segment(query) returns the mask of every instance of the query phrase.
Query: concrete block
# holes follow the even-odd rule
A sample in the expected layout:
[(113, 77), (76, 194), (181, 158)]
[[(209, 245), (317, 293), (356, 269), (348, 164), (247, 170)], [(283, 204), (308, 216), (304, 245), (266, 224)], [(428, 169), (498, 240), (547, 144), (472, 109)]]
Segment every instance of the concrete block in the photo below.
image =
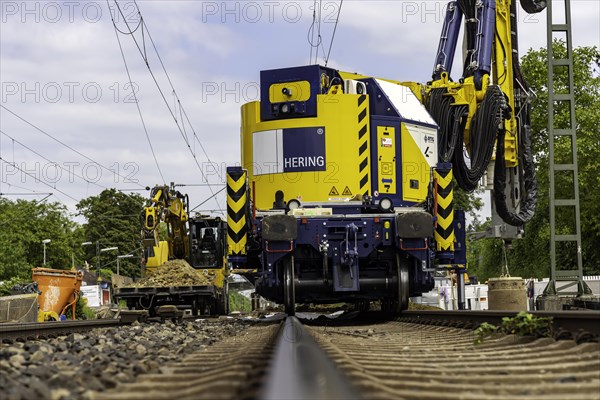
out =
[(38, 294), (35, 293), (31, 294), (21, 294), (17, 295), (0, 297), (0, 322), (36, 322), (38, 315)]

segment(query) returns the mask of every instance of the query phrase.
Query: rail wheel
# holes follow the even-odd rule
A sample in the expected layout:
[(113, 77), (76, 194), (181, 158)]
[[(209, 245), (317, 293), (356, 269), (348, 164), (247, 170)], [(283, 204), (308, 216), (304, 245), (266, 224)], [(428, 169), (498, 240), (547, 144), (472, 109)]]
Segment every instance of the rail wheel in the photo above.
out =
[(397, 316), (404, 310), (408, 309), (409, 289), (409, 278), (407, 260), (403, 260), (398, 254), (396, 259), (397, 275), (397, 281), (398, 283), (397, 290), (394, 297), (388, 297), (381, 299), (381, 311), (391, 317)]
[(283, 271), (283, 295), (285, 312), (290, 316), (295, 315), (295, 293), (294, 270), (294, 260), (292, 255), (291, 257), (287, 257), (282, 261)]
[(407, 261), (400, 258), (400, 255), (397, 255), (398, 281), (398, 302), (396, 311), (398, 314), (403, 311), (408, 309), (409, 297), (409, 275)]

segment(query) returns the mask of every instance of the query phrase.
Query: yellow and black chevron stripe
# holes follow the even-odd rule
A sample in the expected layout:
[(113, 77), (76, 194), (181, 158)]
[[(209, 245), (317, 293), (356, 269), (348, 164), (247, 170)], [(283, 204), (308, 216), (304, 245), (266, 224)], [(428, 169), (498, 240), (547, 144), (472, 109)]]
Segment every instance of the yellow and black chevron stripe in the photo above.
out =
[(370, 155), (369, 145), (370, 137), (369, 132), (368, 103), (366, 95), (360, 95), (358, 98), (358, 139), (359, 147), (358, 151), (359, 159), (359, 191), (364, 197), (370, 194), (370, 180), (369, 153)]
[(227, 216), (228, 238), (228, 255), (246, 255), (247, 229), (247, 208), (248, 196), (246, 188), (247, 171), (242, 169), (227, 170)]
[(453, 175), (451, 169), (439, 169), (435, 171), (434, 176), (437, 183), (437, 193), (436, 197), (437, 203), (437, 225), (435, 231), (435, 238), (437, 246), (437, 251), (441, 252), (450, 251), (454, 251), (454, 241), (455, 239), (453, 218), (454, 220), (453, 199)]

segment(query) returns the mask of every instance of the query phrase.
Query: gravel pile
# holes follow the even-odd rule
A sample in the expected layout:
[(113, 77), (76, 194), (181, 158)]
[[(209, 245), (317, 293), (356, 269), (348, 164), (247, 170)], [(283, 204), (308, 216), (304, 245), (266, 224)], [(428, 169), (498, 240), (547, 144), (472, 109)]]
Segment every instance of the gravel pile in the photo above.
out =
[(198, 350), (226, 337), (235, 335), (247, 327), (248, 323), (232, 320), (205, 321), (177, 323), (167, 322), (163, 324), (138, 324), (117, 328), (99, 329), (84, 333), (75, 333), (54, 339), (0, 345), (0, 386), (3, 400), (22, 399), (60, 399), (89, 398), (91, 391), (102, 391), (114, 387), (119, 383), (133, 381), (137, 375), (147, 373), (159, 373), (168, 363), (181, 360), (185, 355)]
[(128, 286), (129, 287), (157, 287), (180, 286), (191, 286), (196, 285), (201, 286), (213, 284), (213, 277), (191, 267), (185, 260), (170, 260), (158, 267), (152, 272), (148, 271), (148, 276)]

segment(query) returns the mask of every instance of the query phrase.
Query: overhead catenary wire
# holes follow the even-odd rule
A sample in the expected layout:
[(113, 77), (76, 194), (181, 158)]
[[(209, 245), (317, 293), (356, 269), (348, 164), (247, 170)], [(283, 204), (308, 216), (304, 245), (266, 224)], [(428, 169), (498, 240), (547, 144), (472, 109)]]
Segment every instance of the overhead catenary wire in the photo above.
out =
[[(151, 43), (171, 88), (175, 100), (179, 109), (180, 116), (182, 113), (191, 129), (193, 136), (200, 146), (204, 155), (209, 163), (213, 163), (212, 162), (206, 150), (195, 131), (186, 111), (178, 96), (171, 79), (167, 71), (159, 52), (148, 28), (144, 20), (142, 18), (142, 22), (145, 28), (145, 32), (147, 33)], [(186, 144), (192, 155), (197, 162), (195, 152), (191, 149), (187, 133), (185, 130), (185, 124), (182, 116), (181, 118), (182, 122), (180, 130)], [(179, 127), (177, 119), (172, 111), (171, 113), (178, 127)], [(204, 171), (200, 168), (200, 170), (204, 178), (208, 181), (204, 175)]]
[(71, 175), (83, 180), (89, 184), (92, 184), (104, 189), (108, 189), (108, 187), (102, 185), (95, 182), (91, 181), (80, 175), (62, 166), (58, 163), (44, 156), (35, 150), (33, 149), (9, 135), (5, 132), (0, 129), (0, 134), (4, 135), (41, 158), (61, 169), (61, 170), (65, 171)]
[(328, 51), (327, 55), (325, 59), (325, 67), (326, 65), (327, 67), (330, 56), (335, 36), (338, 24), (341, 11), (343, 2), (343, 0), (340, 0), (340, 2), (333, 31)]
[[(141, 47), (133, 34), (135, 32), (130, 30), (130, 34), (140, 54), (144, 60), (149, 71), (156, 85), (159, 92), (178, 128), (187, 146), (199, 167), (204, 177), (204, 173), (198, 163), (194, 153), (191, 149), (189, 141), (183, 127), (180, 126), (176, 116), (172, 109), (149, 64), (148, 58), (145, 49), (145, 42)], [(184, 108), (178, 96), (173, 84), (160, 55), (154, 41), (138, 7), (138, 12), (142, 26), (142, 33), (146, 32), (166, 76), (177, 103), (180, 108), (180, 112), (182, 112), (193, 131), (196, 138), (209, 162), (210, 162), (210, 158), (196, 134)], [(123, 12), (117, 2), (115, 2), (120, 13), (124, 18)], [(113, 19), (113, 24), (116, 24)]]
[[(143, 32), (147, 33), (148, 37), (168, 79), (170, 86), (179, 106), (183, 112), (192, 130), (197, 141), (200, 145), (209, 163), (210, 159), (204, 147), (197, 136), (183, 107), (170, 78), (146, 24), (142, 16), (137, 2), (134, 2), (137, 8), (141, 26), (142, 38), (143, 44), (140, 46), (128, 23), (126, 23), (129, 33), (145, 63), (152, 78), (179, 131), (199, 170), (203, 178), (208, 182), (208, 180), (191, 146), (188, 138), (170, 105), (150, 65), (146, 52), (145, 36)], [(117, 1), (114, 1), (118, 11), (125, 21), (125, 16)], [(111, 17), (117, 36), (119, 31), (117, 28), (111, 12)], [(213, 198), (215, 194), (212, 187), (209, 185), (209, 189), (212, 194), (209, 198)], [(107, 0), (107, 5), (109, 5), (109, 0)], [(181, 125), (184, 125), (183, 120)], [(214, 200), (218, 203), (217, 199)]]
[(28, 172), (24, 170), (14, 163), (8, 161), (1, 157), (0, 156), (0, 161), (2, 161), (12, 166), (28, 176), (32, 177), (33, 178), (46, 186), (50, 187), (50, 188), (55, 190), (67, 197), (77, 202), (79, 200), (57, 188), (47, 183), (42, 180), (40, 180), (36, 177)]
[[(217, 195), (221, 192), (225, 190), (225, 187), (222, 188), (211, 196), (190, 210), (190, 212), (194, 211), (195, 210), (199, 207), (203, 205), (211, 199), (211, 198), (216, 196)], [(220, 210), (219, 208), (218, 210)]]
[[(97, 165), (104, 170), (105, 170), (116, 176), (128, 181), (130, 181), (130, 178), (120, 174), (88, 156), (77, 150), (71, 146), (60, 140), (55, 137), (26, 119), (17, 114), (13, 111), (0, 103), (0, 108), (2, 108), (17, 118), (33, 128), (44, 135), (63, 146), (89, 161)], [(141, 187), (145, 187), (137, 182), (131, 181), (132, 184), (135, 184)], [(14, 154), (13, 157), (14, 160)]]
[(20, 190), (24, 190), (32, 192), (34, 194), (39, 194), (37, 195), (45, 194), (43, 195), (50, 194), (52, 193), (44, 192), (39, 192), (33, 189), (26, 188), (21, 186), (15, 185), (7, 181), (1, 180), (0, 182)]
[[(310, 51), (309, 64), (313, 64), (313, 51), (316, 46), (315, 59), (315, 63), (317, 62), (318, 54), (318, 50), (321, 43), (322, 39), (320, 35), (320, 24), (321, 12), (320, 1), (319, 3), (319, 7), (317, 7), (317, 0), (314, 0), (313, 5), (313, 18), (312, 23), (308, 30), (307, 39), (309, 43), (310, 47)], [(315, 28), (317, 28), (319, 32), (317, 37), (317, 41), (315, 44)]]
[[(111, 19), (113, 23), (115, 30), (115, 34), (119, 47), (125, 67), (128, 78), (134, 99), (147, 141), (148, 143), (156, 166), (163, 183), (166, 184), (166, 181), (163, 174), (161, 169), (151, 140), (143, 117), (137, 96), (135, 92), (133, 83), (129, 69), (120, 39), (119, 34), (120, 31), (117, 27), (111, 12)], [(109, 6), (108, 0), (107, 1), (107, 5)], [(129, 29), (129, 25), (127, 24), (127, 25)], [(133, 35), (133, 32), (130, 33)]]

